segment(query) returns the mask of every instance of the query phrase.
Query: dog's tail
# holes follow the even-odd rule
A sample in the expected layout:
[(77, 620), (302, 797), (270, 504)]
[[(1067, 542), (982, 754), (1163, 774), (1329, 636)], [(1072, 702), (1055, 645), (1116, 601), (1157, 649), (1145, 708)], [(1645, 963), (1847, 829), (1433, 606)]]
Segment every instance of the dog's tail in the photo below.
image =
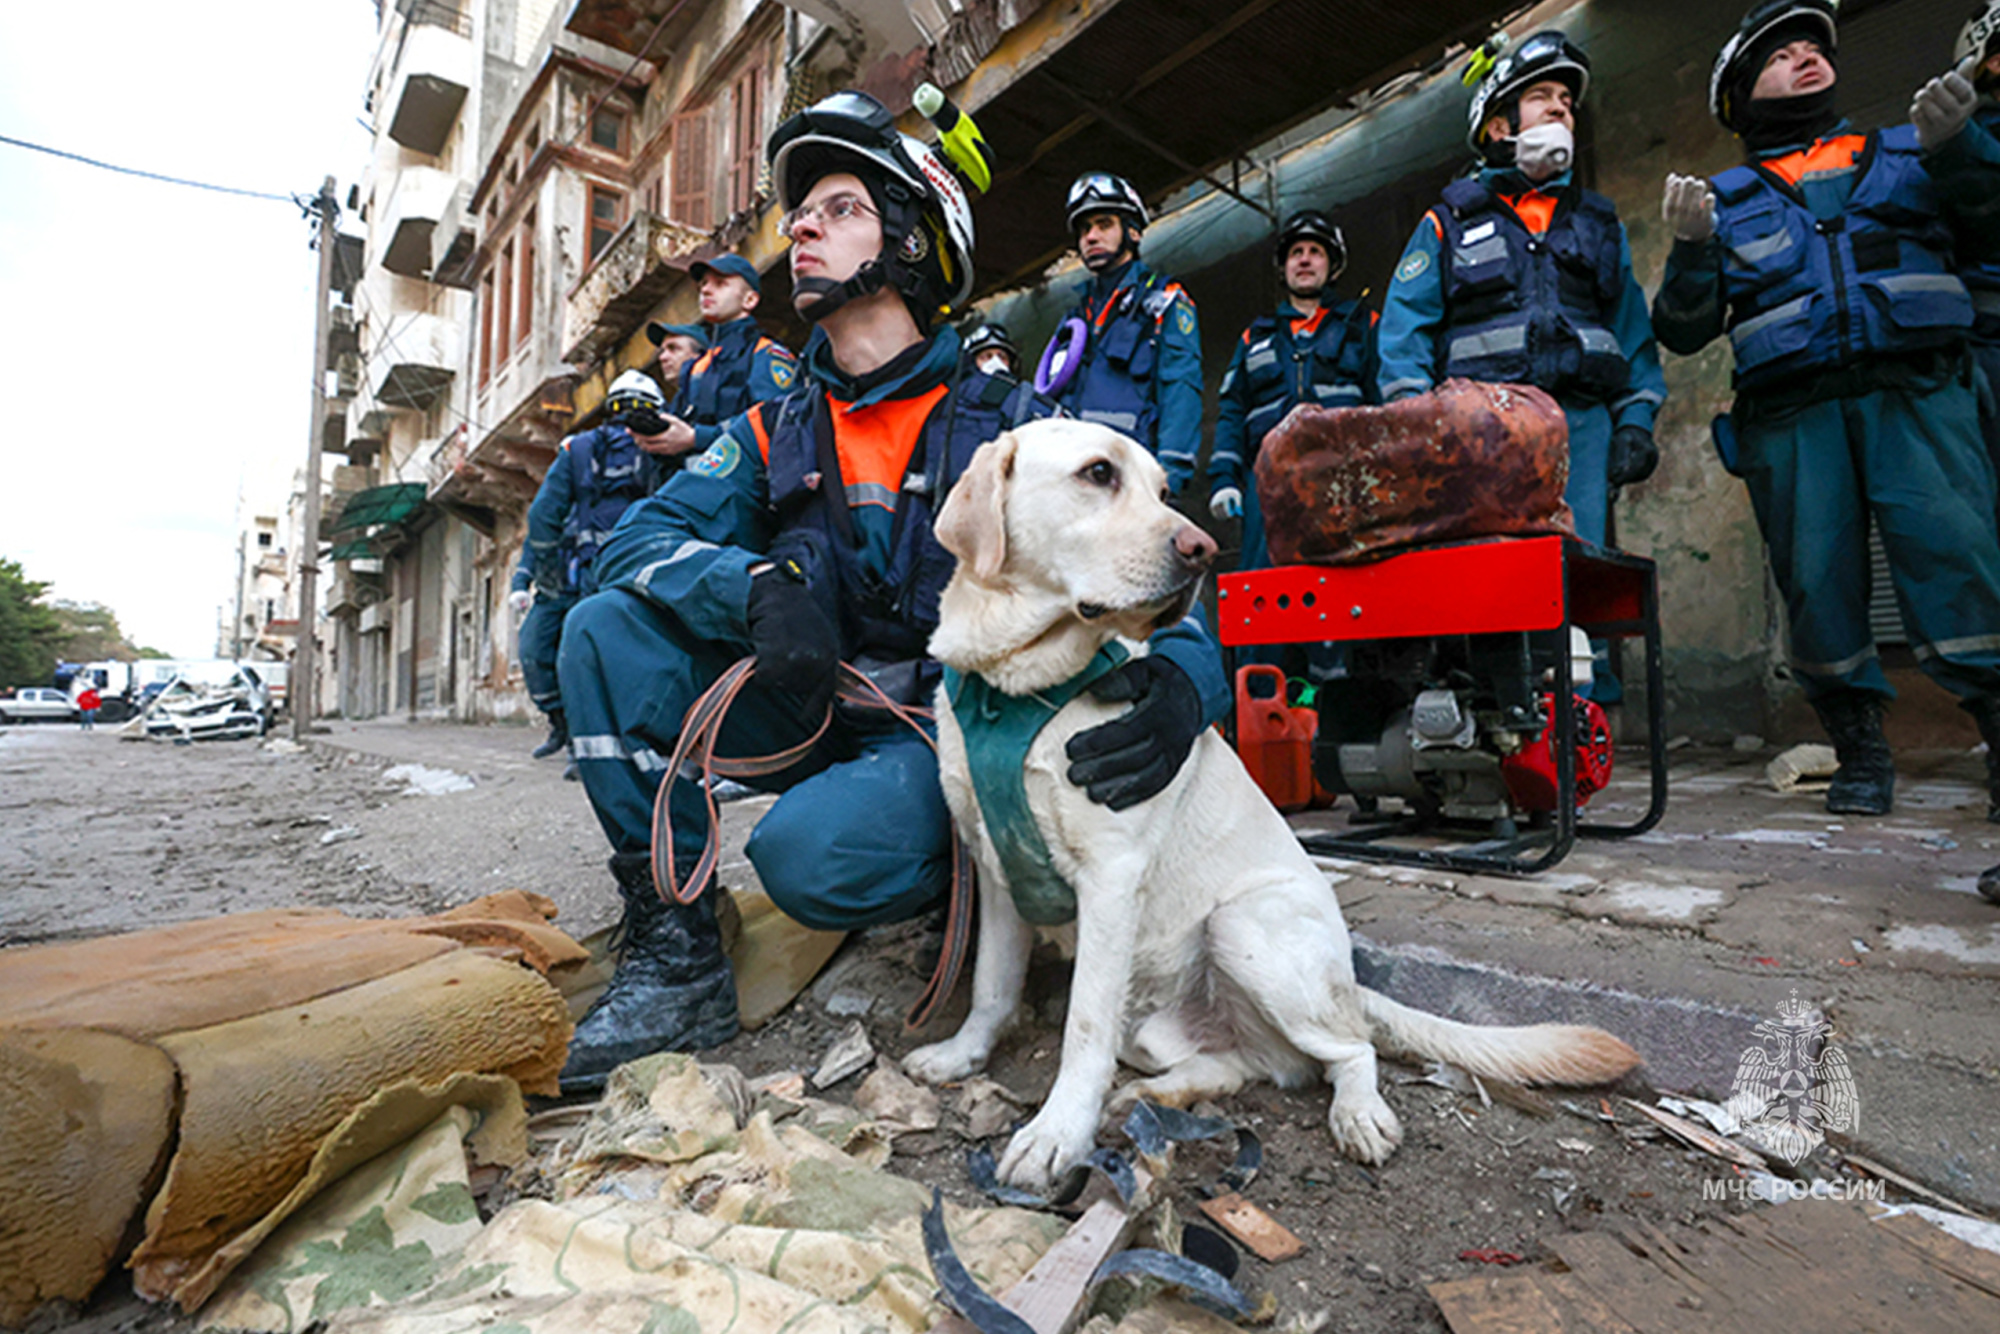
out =
[(1359, 988), (1366, 1016), (1374, 1027), (1374, 1044), (1387, 1055), (1424, 1058), (1454, 1064), (1476, 1075), (1523, 1084), (1595, 1085), (1616, 1079), (1640, 1064), (1640, 1054), (1615, 1036), (1594, 1027), (1557, 1024), (1512, 1027), (1468, 1025), (1409, 1008), (1365, 988)]

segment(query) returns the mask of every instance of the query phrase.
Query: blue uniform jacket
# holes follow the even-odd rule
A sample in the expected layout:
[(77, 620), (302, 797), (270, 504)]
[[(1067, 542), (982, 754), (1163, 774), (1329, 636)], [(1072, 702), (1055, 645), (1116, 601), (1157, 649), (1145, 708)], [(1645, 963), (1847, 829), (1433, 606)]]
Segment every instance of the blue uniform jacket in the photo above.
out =
[[(1760, 253), (1747, 259), (1727, 255), (1724, 237), (1731, 224), (1727, 201), (1718, 197), (1718, 235), (1701, 242), (1676, 241), (1669, 254), (1661, 287), (1654, 305), (1654, 319), (1662, 341), (1674, 352), (1689, 356), (1736, 325), (1733, 336), (1741, 340), (1748, 328), (1731, 305), (1776, 257)], [(1882, 216), (1893, 216), (1912, 244), (1937, 224), (1940, 210), (1961, 211), (1993, 206), (2000, 197), (2000, 145), (1988, 132), (1971, 126), (1922, 158), (1917, 180), (1928, 179), (1933, 199), (1891, 200)], [(1814, 170), (1804, 176), (1795, 190), (1799, 201), (1812, 218), (1823, 224), (1847, 214), (1862, 168), (1872, 164), (1865, 154), (1862, 162), (1844, 171)], [(1807, 345), (1808, 370), (1849, 360), (1837, 350)], [(1914, 149), (1913, 131), (1904, 126), (1879, 132), (1880, 136), (1907, 149)], [(1781, 157), (1810, 147), (1801, 143), (1768, 150), (1752, 161)], [(1811, 246), (1826, 248), (1823, 229), (1809, 226), (1798, 230)], [(1901, 260), (1885, 270), (1870, 267), (1869, 273), (1895, 275), (1911, 258), (1900, 250)], [(1934, 321), (1912, 331), (1924, 335), (1952, 332)], [(1843, 121), (1818, 142), (1854, 133)], [(1923, 280), (1942, 283), (1951, 279), (1949, 273), (1923, 274)], [(1853, 261), (1851, 250), (1842, 250), (1842, 273)], [(1773, 365), (1781, 370), (1786, 363), (1774, 357)], [(1877, 330), (1885, 343), (1894, 335)]]
[[(794, 385), (799, 361), (789, 349), (763, 336), (756, 319), (746, 316), (710, 330), (710, 346), (684, 368), (669, 412), (694, 427), (697, 447), (686, 457), (693, 458), (713, 445), (726, 422), (749, 410), (755, 404), (783, 399)], [(731, 362), (746, 355), (750, 363), (741, 388), (734, 393), (724, 386), (713, 386), (714, 410), (704, 410), (704, 381), (723, 374)]]
[[(740, 417), (728, 422), (713, 444), (648, 499), (630, 508), (597, 558), (598, 586), (624, 588), (666, 609), (699, 638), (749, 645), (747, 610), (751, 567), (761, 562), (775, 533), (767, 471), (748, 423)], [(817, 331), (805, 350), (801, 368), (849, 412), (886, 400), (924, 394), (951, 377), (961, 352), (957, 334), (947, 329), (932, 337), (926, 354), (899, 374), (862, 387), (834, 365), (830, 344)], [(1218, 648), (1198, 613), (1153, 637), (1153, 647), (1187, 672), (1199, 689), (1210, 722), (1226, 716), (1231, 700)], [(884, 572), (890, 551), (893, 510), (859, 503), (851, 508), (859, 543), (876, 574)]]
[(555, 460), (551, 463), (527, 513), (527, 533), (510, 586), (513, 591), (527, 591), (532, 584), (543, 596), (553, 597), (576, 592), (568, 568), (571, 552), (564, 538), (569, 516), (576, 502), (573, 471), (567, 456), (570, 440), (565, 438)]
[[(1418, 225), (1397, 266), (1384, 301), (1378, 335), (1380, 401), (1389, 402), (1436, 387), (1438, 335), (1446, 319), (1439, 230), (1428, 215)], [(1665, 381), (1644, 294), (1632, 274), (1630, 246), (1621, 226), (1619, 265), (1622, 293), (1609, 325), (1631, 370), (1627, 390), (1609, 401), (1614, 426), (1637, 426), (1650, 431), (1665, 394)], [(1481, 170), (1478, 180), (1496, 194), (1518, 195), (1530, 186), (1513, 170)], [(1541, 185), (1544, 194), (1577, 189), (1569, 172)]]
[[(1100, 421), (1137, 439), (1156, 455), (1168, 474), (1170, 490), (1177, 495), (1194, 473), (1201, 443), (1203, 387), (1198, 319), (1192, 299), (1176, 283), (1154, 273), (1135, 259), (1122, 267), (1097, 275), (1077, 289), (1079, 302), (1066, 316), (1083, 319), (1091, 331), (1082, 366), (1058, 399), (1066, 411), (1082, 420)], [(1129, 374), (1118, 362), (1122, 358), (1135, 374)]]
[[(1260, 319), (1241, 338), (1221, 383), (1213, 446), (1207, 468), (1211, 491), (1231, 486), (1248, 495), (1253, 491), (1253, 466), (1266, 435), (1300, 402), (1327, 407), (1354, 406), (1375, 401), (1376, 347), (1374, 318), (1352, 301), (1334, 300), (1324, 306), (1318, 334), (1293, 336), (1292, 323), (1309, 315), (1288, 303), (1279, 306), (1270, 328)], [(1258, 359), (1269, 359), (1269, 365), (1252, 365)]]

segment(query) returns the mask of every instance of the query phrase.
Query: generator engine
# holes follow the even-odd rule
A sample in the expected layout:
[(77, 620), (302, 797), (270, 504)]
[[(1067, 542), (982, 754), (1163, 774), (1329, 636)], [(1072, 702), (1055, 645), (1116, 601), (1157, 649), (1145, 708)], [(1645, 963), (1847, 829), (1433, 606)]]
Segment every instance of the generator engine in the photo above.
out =
[[(1492, 822), (1496, 832), (1506, 832), (1518, 816), (1545, 817), (1564, 798), (1556, 789), (1553, 636), (1509, 633), (1357, 642), (1348, 646), (1345, 674), (1322, 682), (1317, 689), (1318, 726), (1313, 753), (1314, 775), (1327, 790), (1363, 797), (1398, 797), (1424, 824), (1444, 820)], [(1574, 804), (1579, 808), (1609, 782), (1614, 747), (1602, 707), (1579, 697), (1570, 702), (1578, 712)], [(1569, 645), (1574, 683), (1589, 682), (1589, 646)]]

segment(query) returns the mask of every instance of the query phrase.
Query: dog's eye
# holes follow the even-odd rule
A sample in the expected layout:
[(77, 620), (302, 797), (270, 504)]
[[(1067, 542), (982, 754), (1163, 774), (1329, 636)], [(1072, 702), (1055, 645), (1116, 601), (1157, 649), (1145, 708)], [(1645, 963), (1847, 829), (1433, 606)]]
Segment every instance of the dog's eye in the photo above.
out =
[(1108, 488), (1115, 488), (1120, 480), (1117, 470), (1109, 461), (1099, 460), (1086, 466), (1080, 474), (1093, 485)]

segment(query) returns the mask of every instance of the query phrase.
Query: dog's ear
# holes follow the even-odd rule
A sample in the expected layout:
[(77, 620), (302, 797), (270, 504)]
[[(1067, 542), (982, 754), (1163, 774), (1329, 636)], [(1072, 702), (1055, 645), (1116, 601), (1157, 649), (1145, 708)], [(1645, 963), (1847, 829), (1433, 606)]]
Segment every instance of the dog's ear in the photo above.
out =
[(1006, 557), (1006, 507), (1018, 444), (1011, 431), (980, 447), (964, 474), (955, 482), (933, 528), (940, 544), (981, 580), (990, 582), (997, 578)]

